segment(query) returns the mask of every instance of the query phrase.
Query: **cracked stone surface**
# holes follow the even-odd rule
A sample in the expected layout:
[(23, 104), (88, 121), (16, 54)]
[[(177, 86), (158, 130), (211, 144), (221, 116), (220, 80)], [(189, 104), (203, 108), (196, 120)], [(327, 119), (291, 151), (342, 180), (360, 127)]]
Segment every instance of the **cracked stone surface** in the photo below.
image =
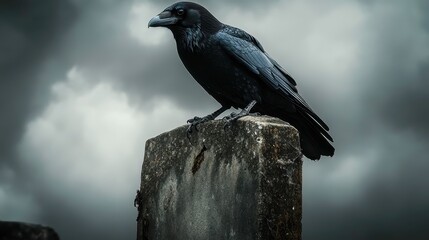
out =
[(276, 118), (264, 116), (250, 117), (242, 117), (229, 128), (224, 129), (224, 121), (220, 120), (210, 121), (199, 126), (199, 131), (192, 134), (189, 140), (186, 135), (187, 125), (162, 134), (147, 141), (141, 177), (141, 190), (140, 215), (137, 228), (137, 239), (301, 239), (302, 197), (302, 155), (300, 149), (298, 131), (287, 123)]

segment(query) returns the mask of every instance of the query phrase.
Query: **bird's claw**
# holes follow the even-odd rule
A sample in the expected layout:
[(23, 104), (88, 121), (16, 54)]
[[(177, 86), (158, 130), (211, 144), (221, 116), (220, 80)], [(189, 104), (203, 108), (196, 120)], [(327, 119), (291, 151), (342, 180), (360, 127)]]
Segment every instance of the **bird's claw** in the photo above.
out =
[(209, 116), (201, 117), (199, 117), (195, 116), (194, 118), (187, 120), (187, 122), (189, 125), (187, 129), (187, 136), (189, 140), (193, 130), (194, 128), (197, 133), (199, 131), (198, 126), (199, 125), (212, 119), (209, 114)]
[(192, 129), (192, 125), (189, 125), (186, 131), (187, 138), (190, 140), (192, 132), (193, 132)]
[(188, 118), (187, 123), (190, 124), (195, 123), (199, 121), (201, 121), (202, 118), (197, 116), (193, 117), (195, 118), (189, 119)]
[(237, 116), (240, 114), (233, 112), (231, 114), (226, 116), (221, 119), (224, 121), (225, 121), (225, 123), (223, 127), (225, 131), (226, 129), (231, 127), (232, 126), (232, 122), (238, 119)]
[(234, 118), (238, 115), (240, 114), (233, 112), (231, 114), (226, 116), (222, 118), (224, 121), (229, 121)]
[(225, 121), (227, 122), (225, 122), (223, 127), (226, 132), (227, 128), (230, 128), (232, 125), (232, 121), (228, 120)]
[(260, 116), (261, 114), (257, 112), (253, 113), (249, 113), (248, 111), (242, 110), (241, 112), (237, 113), (234, 112), (229, 115), (224, 117), (223, 120), (225, 121), (224, 128), (225, 129), (226, 129), (232, 126), (232, 123), (236, 121), (240, 118), (246, 116)]

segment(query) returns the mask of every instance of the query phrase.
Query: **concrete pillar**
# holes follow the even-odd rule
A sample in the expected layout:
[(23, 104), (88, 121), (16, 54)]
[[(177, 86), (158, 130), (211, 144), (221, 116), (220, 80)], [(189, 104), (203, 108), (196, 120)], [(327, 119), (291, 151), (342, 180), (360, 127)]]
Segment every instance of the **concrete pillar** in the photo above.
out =
[(137, 240), (154, 239), (238, 239), (301, 239), (302, 197), (302, 157), (299, 145), (298, 131), (287, 123), (275, 118), (263, 116), (241, 118), (229, 128), (224, 129), (224, 124), (222, 120), (211, 121), (199, 126), (199, 131), (192, 134), (190, 140), (186, 136), (186, 125), (147, 140), (141, 178), (140, 198), (137, 202), (139, 209), (137, 232)]

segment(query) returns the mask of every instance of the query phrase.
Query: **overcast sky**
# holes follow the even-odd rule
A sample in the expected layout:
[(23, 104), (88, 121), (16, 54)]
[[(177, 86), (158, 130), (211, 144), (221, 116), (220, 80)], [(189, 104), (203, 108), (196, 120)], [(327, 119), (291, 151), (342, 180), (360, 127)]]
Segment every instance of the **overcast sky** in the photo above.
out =
[[(54, 227), (64, 240), (134, 239), (136, 210), (132, 207), (135, 191), (138, 187), (145, 140), (182, 124), (195, 115), (205, 115), (220, 106), (189, 76), (178, 58), (172, 34), (165, 29), (147, 29), (147, 21), (174, 2), (170, 1), (57, 0), (33, 1), (4, 0), (0, 4), (0, 219), (41, 223)], [(303, 239), (427, 239), (429, 217), (429, 196), (427, 172), (429, 168), (429, 47), (429, 0), (394, 1), (353, 0), (348, 1), (332, 0), (210, 1), (200, 1), (223, 22), (242, 28), (256, 37), (270, 54), (295, 77), (301, 94), (318, 114), (330, 125), (336, 148), (336, 156), (315, 162), (304, 159)]]

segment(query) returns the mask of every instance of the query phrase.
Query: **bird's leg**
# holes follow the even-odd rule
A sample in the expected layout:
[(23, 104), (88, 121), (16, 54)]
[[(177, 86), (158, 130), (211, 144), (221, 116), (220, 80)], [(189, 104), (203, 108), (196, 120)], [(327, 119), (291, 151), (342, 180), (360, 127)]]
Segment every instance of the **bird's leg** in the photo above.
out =
[(199, 117), (195, 116), (194, 118), (187, 120), (187, 124), (188, 122), (190, 124), (187, 130), (188, 137), (189, 139), (189, 134), (191, 134), (194, 128), (197, 132), (198, 130), (197, 126), (202, 123), (212, 120), (213, 120), (222, 113), (228, 109), (228, 107), (222, 106), (221, 108), (212, 113), (208, 115), (203, 117)]
[(250, 113), (251, 110), (257, 102), (258, 101), (254, 100), (251, 102), (243, 109), (238, 113), (232, 113), (228, 116), (226, 116), (223, 118), (226, 122), (224, 128), (228, 127), (232, 124), (231, 123), (242, 117), (251, 115), (252, 116), (257, 116), (261, 114), (257, 113)]

